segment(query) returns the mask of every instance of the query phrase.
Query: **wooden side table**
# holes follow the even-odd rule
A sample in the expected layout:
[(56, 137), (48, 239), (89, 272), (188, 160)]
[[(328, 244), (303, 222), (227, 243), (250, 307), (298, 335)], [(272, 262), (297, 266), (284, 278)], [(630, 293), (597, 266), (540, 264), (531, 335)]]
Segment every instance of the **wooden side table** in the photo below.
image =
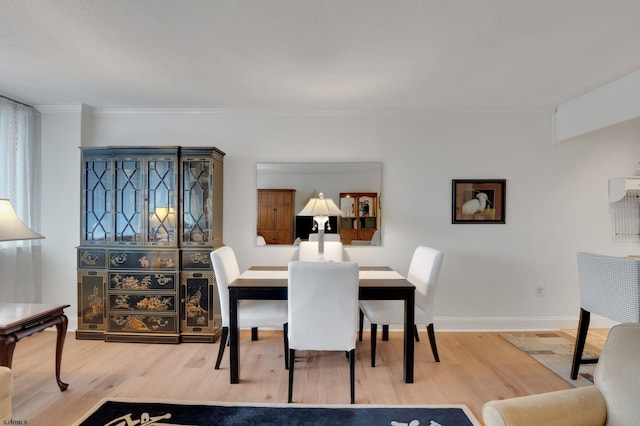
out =
[(57, 330), (56, 355), (56, 379), (60, 390), (64, 391), (68, 388), (68, 384), (61, 381), (60, 376), (60, 370), (63, 347), (68, 323), (68, 319), (63, 310), (71, 305), (66, 305), (23, 303), (0, 303), (0, 365), (11, 368), (14, 349), (17, 342), (23, 338), (41, 331), (52, 326), (56, 326)]

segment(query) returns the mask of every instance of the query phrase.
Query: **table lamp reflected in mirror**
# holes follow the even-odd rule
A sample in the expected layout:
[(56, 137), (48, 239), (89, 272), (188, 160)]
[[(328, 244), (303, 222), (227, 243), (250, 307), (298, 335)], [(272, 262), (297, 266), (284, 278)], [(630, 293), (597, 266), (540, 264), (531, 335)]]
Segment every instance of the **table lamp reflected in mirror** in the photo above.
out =
[(306, 206), (298, 214), (298, 216), (312, 216), (315, 222), (314, 229), (316, 225), (318, 229), (318, 260), (323, 261), (324, 259), (324, 235), (325, 227), (329, 220), (329, 216), (341, 216), (342, 212), (331, 198), (324, 198), (324, 194), (320, 193), (317, 198), (311, 197)]

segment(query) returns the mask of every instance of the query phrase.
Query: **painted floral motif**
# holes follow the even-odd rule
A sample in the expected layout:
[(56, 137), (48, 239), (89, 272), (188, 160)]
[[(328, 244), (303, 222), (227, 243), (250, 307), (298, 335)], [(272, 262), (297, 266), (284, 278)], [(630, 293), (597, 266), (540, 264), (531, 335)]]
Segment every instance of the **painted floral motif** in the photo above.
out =
[(94, 286), (91, 294), (87, 296), (87, 308), (83, 313), (83, 319), (87, 322), (91, 322), (97, 318), (101, 317), (103, 315), (104, 307), (104, 303), (98, 286)]
[(117, 325), (121, 327), (121, 331), (132, 332), (143, 332), (156, 331), (165, 328), (169, 325), (169, 320), (158, 316), (152, 316), (148, 317), (141, 315), (130, 315), (126, 316), (118, 315), (112, 316), (112, 321)]
[(201, 252), (194, 252), (190, 257), (192, 263), (197, 264), (204, 264), (208, 265), (210, 264), (210, 260), (209, 256), (205, 253)]
[(169, 310), (171, 306), (171, 298), (168, 297), (162, 298), (155, 296), (146, 296), (135, 305), (137, 309), (151, 310), (155, 310), (159, 311), (164, 310)]
[(88, 251), (83, 251), (82, 254), (80, 258), (80, 262), (85, 265), (96, 265), (99, 258), (99, 256), (95, 255)]
[(144, 276), (142, 280), (140, 281), (133, 276), (124, 277), (120, 274), (115, 274), (111, 280), (113, 284), (113, 288), (118, 289), (136, 290), (140, 290), (149, 289), (151, 285), (152, 281), (151, 276)]
[(187, 316), (191, 321), (195, 321), (198, 325), (203, 326), (207, 324), (207, 311), (201, 306), (201, 302), (202, 294), (199, 288), (194, 295), (188, 295), (186, 306), (186, 310)]

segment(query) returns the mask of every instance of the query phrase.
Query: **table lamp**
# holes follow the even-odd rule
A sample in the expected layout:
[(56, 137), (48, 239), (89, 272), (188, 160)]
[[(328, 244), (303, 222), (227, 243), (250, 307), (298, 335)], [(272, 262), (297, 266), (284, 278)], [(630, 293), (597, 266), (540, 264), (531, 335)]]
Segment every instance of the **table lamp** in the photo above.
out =
[(153, 213), (151, 213), (149, 223), (150, 231), (152, 234), (153, 240), (158, 241), (168, 241), (173, 242), (175, 222), (175, 207), (160, 206), (162, 207), (156, 207)]
[(13, 241), (20, 240), (41, 239), (45, 237), (33, 231), (22, 222), (17, 215), (9, 199), (0, 198), (0, 241)]
[(318, 228), (318, 260), (324, 260), (324, 235), (325, 225), (329, 220), (329, 216), (341, 216), (342, 212), (333, 201), (332, 199), (325, 199), (323, 193), (320, 193), (317, 198), (312, 197), (300, 213), (298, 213), (298, 216), (312, 216)]

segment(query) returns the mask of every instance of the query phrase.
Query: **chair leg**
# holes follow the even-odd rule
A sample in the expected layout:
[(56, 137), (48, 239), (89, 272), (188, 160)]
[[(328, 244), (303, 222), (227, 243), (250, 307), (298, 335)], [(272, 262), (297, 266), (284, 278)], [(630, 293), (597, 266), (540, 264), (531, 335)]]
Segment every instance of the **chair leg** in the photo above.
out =
[(372, 323), (371, 326), (371, 338), (370, 336), (371, 342), (371, 367), (375, 367), (376, 353), (377, 328), (377, 324)]
[(350, 372), (350, 388), (351, 404), (355, 404), (355, 349), (353, 349), (349, 352)]
[(363, 332), (364, 317), (364, 313), (360, 308), (359, 313), (359, 330), (358, 339), (361, 343), (362, 342)]
[(288, 397), (288, 403), (292, 403), (292, 398), (293, 378), (294, 374), (295, 356), (295, 349), (290, 349), (289, 352), (289, 361), (290, 359), (289, 368), (289, 376)]
[(580, 365), (582, 362), (582, 356), (585, 344), (589, 326), (590, 320), (590, 312), (580, 308), (580, 316), (573, 358), (571, 372), (570, 376), (572, 380), (576, 380), (578, 373)]
[(388, 341), (389, 339), (389, 325), (383, 325), (382, 330), (382, 340), (384, 341)]
[(251, 327), (251, 340), (253, 341), (257, 341), (258, 339), (258, 329), (257, 327), (253, 327), (252, 329)]
[(435, 336), (433, 323), (427, 325), (427, 327), (428, 335), (433, 355), (436, 363), (439, 363), (440, 361), (437, 348)]
[(417, 342), (421, 341), (419, 339), (418, 329), (416, 325), (414, 323), (414, 335), (416, 342)]
[(219, 344), (220, 342), (219, 347), (218, 354), (215, 366), (215, 370), (219, 369), (220, 365), (224, 352), (226, 344), (228, 339), (229, 329), (228, 327), (223, 327), (222, 330), (220, 339)]
[(284, 355), (285, 369), (289, 369), (289, 354), (288, 333), (288, 323), (284, 323), (286, 324), (283, 324), (283, 335), (284, 351)]

